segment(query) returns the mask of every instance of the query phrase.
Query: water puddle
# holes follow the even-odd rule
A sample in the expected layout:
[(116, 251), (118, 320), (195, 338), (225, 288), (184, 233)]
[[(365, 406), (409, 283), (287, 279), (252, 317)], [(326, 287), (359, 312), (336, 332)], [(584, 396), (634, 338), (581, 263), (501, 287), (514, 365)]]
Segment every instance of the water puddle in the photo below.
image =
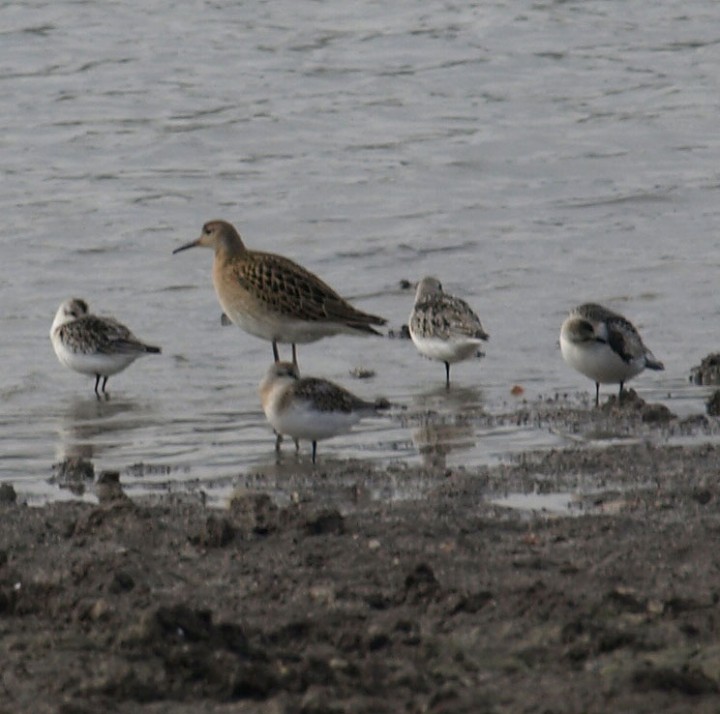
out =
[(617, 513), (632, 505), (630, 499), (620, 492), (586, 492), (559, 491), (548, 493), (528, 492), (530, 493), (514, 492), (489, 499), (490, 504), (504, 508), (525, 512), (529, 515), (544, 515), (550, 517), (559, 517), (593, 515), (608, 515)]

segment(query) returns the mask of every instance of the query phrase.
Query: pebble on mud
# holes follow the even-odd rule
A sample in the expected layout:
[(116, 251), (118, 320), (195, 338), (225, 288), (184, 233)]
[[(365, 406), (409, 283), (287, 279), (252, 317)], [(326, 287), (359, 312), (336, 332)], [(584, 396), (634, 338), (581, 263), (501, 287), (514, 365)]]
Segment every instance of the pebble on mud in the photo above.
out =
[(190, 542), (203, 547), (220, 548), (229, 544), (234, 538), (235, 534), (235, 530), (231, 524), (226, 518), (209, 515), (200, 531), (190, 537)]
[(305, 532), (309, 535), (320, 535), (324, 534), (341, 535), (345, 533), (345, 526), (343, 517), (338, 511), (334, 509), (324, 510), (316, 514), (311, 515), (305, 522)]
[(135, 586), (135, 582), (131, 575), (124, 571), (119, 571), (114, 574), (108, 589), (110, 593), (117, 594), (131, 591)]
[(229, 510), (233, 521), (237, 528), (244, 534), (266, 535), (277, 530), (284, 515), (268, 494), (251, 492), (237, 492), (232, 495), (229, 504)]
[(431, 567), (425, 563), (420, 563), (415, 569), (408, 574), (405, 579), (405, 587), (404, 600), (415, 603), (427, 600), (433, 597), (439, 589), (439, 584)]

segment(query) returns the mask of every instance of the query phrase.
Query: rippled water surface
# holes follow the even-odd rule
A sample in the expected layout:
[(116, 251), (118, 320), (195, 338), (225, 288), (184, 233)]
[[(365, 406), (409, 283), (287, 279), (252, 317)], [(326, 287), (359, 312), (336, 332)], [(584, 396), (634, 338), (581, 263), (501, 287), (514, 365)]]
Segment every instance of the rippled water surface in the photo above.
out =
[[(557, 344), (559, 326), (569, 307), (588, 298), (608, 304), (633, 319), (667, 371), (643, 374), (633, 384), (645, 398), (663, 402), (681, 416), (703, 411), (707, 391), (687, 384), (689, 369), (718, 345), (718, 292), (720, 29), (713, 0), (626, 3), (616, 0), (465, 2), (352, 2), (340, 0), (261, 3), (75, 2), (0, 3), (1, 205), (2, 209), (0, 475), (31, 501), (73, 496), (49, 480), (53, 464), (71, 455), (92, 459), (96, 469), (119, 469), (131, 490), (195, 488), (221, 494), (238, 477), (307, 467), (287, 446), (277, 466), (273, 437), (259, 407), (256, 387), (271, 358), (270, 346), (232, 327), (223, 327), (211, 283), (209, 251), (170, 252), (198, 235), (203, 221), (220, 216), (236, 224), (249, 247), (287, 254), (320, 275), (361, 308), (386, 316), (394, 330), (407, 320), (413, 295), (399, 283), (433, 273), (476, 308), (491, 336), (485, 358), (455, 366), (450, 394), (443, 389), (443, 366), (420, 358), (409, 341), (340, 337), (299, 348), (302, 370), (341, 382), (363, 396), (385, 395), (398, 405), (392, 415), (320, 445), (320, 459), (444, 465), (491, 463), (527, 448), (565, 443), (555, 431), (524, 426), (489, 426), (472, 415), (506, 413), (518, 405), (511, 386), (522, 385), (526, 399), (590, 392), (593, 386), (563, 364)], [(84, 297), (100, 314), (112, 314), (164, 350), (110, 379), (111, 400), (96, 401), (91, 380), (59, 366), (47, 335), (58, 304), (68, 296)], [(349, 372), (354, 366), (375, 370), (375, 378), (355, 381)]]

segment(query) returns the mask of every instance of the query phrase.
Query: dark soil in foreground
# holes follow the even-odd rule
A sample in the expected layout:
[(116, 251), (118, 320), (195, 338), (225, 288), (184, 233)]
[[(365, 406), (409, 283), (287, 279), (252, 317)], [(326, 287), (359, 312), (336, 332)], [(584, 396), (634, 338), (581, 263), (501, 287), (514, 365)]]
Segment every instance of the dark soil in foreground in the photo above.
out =
[[(436, 476), (421, 499), (389, 504), (368, 499), (342, 513), (312, 499), (280, 508), (264, 494), (240, 493), (228, 510), (213, 510), (187, 498), (137, 503), (110, 489), (98, 505), (58, 503), (37, 509), (7, 502), (0, 505), (0, 712), (265, 712), (269, 713), (414, 712), (715, 712), (720, 710), (720, 520), (719, 449), (712, 447), (615, 446), (609, 448), (560, 451), (525, 457), (519, 464)], [(583, 482), (597, 486), (582, 516), (564, 517), (522, 513), (493, 506), (485, 496), (503, 486), (562, 488)], [(383, 475), (353, 463), (318, 471), (318, 480), (354, 482), (358, 491)]]

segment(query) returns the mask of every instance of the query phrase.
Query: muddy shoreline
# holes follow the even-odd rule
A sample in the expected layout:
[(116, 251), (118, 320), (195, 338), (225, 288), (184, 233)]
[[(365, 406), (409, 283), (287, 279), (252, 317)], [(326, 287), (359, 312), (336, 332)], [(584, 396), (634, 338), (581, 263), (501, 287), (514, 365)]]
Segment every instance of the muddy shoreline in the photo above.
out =
[[(9, 488), (0, 493), (0, 712), (304, 712), (652, 712), (717, 711), (720, 704), (720, 582), (717, 551), (720, 540), (720, 448), (710, 442), (671, 446), (657, 438), (525, 454), (511, 463), (479, 469), (378, 471), (360, 462), (318, 464), (315, 488), (280, 505), (260, 489), (238, 489), (227, 509), (210, 508), (196, 495), (130, 500), (110, 474), (98, 486), (99, 504), (68, 502), (32, 508), (13, 500)], [(545, 493), (581, 493), (569, 515), (502, 507), (496, 499), (505, 492)], [(634, 410), (624, 420), (640, 434), (669, 429), (670, 417), (657, 411)], [(417, 498), (389, 502), (377, 497), (387, 480), (423, 483)], [(343, 484), (346, 505), (335, 505), (313, 495), (337, 482)], [(564, 415), (565, 428), (572, 429), (576, 415)], [(609, 410), (593, 419), (613, 417)]]

